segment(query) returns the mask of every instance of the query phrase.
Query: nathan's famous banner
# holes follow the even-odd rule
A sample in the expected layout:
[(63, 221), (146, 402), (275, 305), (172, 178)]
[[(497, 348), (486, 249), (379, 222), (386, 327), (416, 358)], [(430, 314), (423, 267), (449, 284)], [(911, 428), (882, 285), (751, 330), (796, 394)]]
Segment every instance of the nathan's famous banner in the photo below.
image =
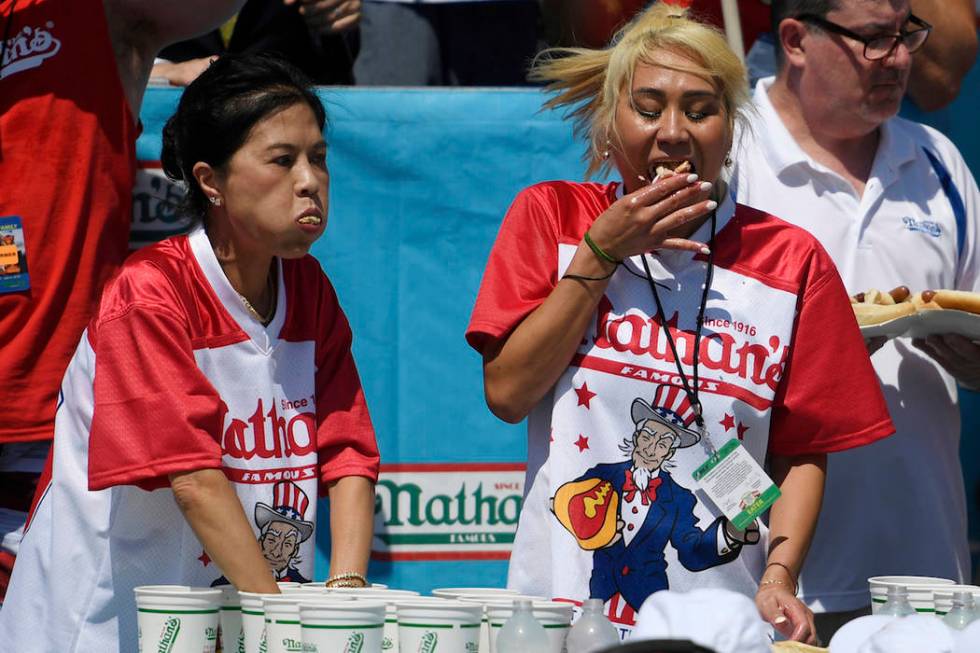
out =
[(401, 464), (383, 465), (376, 492), (376, 519), (372, 557), (376, 560), (392, 561), (483, 560), (508, 560), (523, 499), (524, 464), (462, 463)]
[[(354, 331), (354, 350), (382, 452), (382, 473), (377, 489), (374, 543), (369, 574), (374, 581), (421, 591), (449, 585), (503, 585), (524, 490), (525, 427), (495, 420), (484, 403), (481, 358), (466, 345), (463, 336), (491, 245), (509, 204), (520, 189), (545, 179), (583, 179), (583, 143), (573, 138), (570, 124), (557, 112), (540, 110), (543, 97), (536, 89), (379, 89), (321, 88), (328, 115), (327, 143), (331, 182), (327, 231), (312, 250), (333, 282)], [(135, 189), (132, 230), (134, 248), (187, 229), (189, 222), (177, 209), (183, 189), (164, 177), (159, 163), (162, 126), (175, 108), (180, 89), (150, 87), (140, 114), (144, 130), (136, 146), (140, 165)], [(927, 116), (958, 143), (975, 172), (980, 172), (980, 133), (973, 129), (971, 119), (980, 109), (980, 93), (963, 95), (945, 114)], [(324, 505), (317, 540), (316, 578), (326, 578), (329, 558), (328, 505)], [(964, 403), (964, 433), (977, 432), (980, 413), (972, 398)], [(964, 461), (980, 459), (980, 440), (964, 436)], [(965, 470), (968, 487), (974, 487), (980, 471), (969, 465)], [(980, 89), (980, 71), (975, 70), (963, 89)]]

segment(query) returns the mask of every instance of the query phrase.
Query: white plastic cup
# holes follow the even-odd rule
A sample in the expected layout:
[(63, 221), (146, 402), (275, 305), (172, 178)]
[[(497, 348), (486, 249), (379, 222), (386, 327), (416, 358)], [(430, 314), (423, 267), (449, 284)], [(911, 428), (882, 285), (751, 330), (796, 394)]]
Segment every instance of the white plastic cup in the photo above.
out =
[(888, 586), (907, 586), (909, 602), (916, 612), (925, 613), (932, 613), (935, 609), (932, 591), (937, 586), (945, 586), (955, 584), (953, 580), (944, 578), (921, 576), (876, 576), (868, 579), (872, 604), (872, 614), (877, 614), (881, 607), (886, 602)]
[(138, 633), (138, 650), (148, 652), (167, 651), (171, 653), (216, 653), (221, 591), (216, 589), (175, 586), (162, 588), (158, 586), (147, 586), (134, 588), (137, 611)]
[[(565, 641), (570, 628), (573, 614), (573, 605), (568, 603), (545, 601), (536, 601), (531, 604), (534, 618), (544, 627), (548, 640), (550, 653), (563, 653), (565, 646)], [(512, 601), (510, 605), (502, 605), (498, 602), (487, 604), (486, 608), (489, 624), (489, 646), (488, 650), (492, 653), (497, 653), (496, 644), (496, 638), (504, 624), (513, 614), (514, 609)], [(500, 653), (510, 653), (504, 651)]]
[(385, 603), (386, 607), (385, 623), (382, 638), (382, 650), (386, 653), (398, 653), (399, 649), (396, 603), (402, 601), (423, 602), (441, 602), (445, 600), (437, 597), (420, 597), (417, 592), (406, 590), (390, 590), (371, 587), (358, 589), (350, 588), (339, 588), (335, 590), (328, 590), (327, 596), (332, 597), (340, 595), (357, 600), (378, 601)]
[(432, 595), (442, 598), (454, 599), (462, 595), (473, 596), (515, 596), (520, 593), (515, 590), (504, 588), (482, 587), (455, 587), (453, 588), (440, 588), (432, 590)]
[(485, 594), (483, 595), (459, 595), (455, 600), (471, 603), (476, 603), (482, 605), (484, 610), (481, 626), (480, 641), (480, 651), (487, 653), (491, 651), (491, 642), (490, 625), (487, 612), (487, 608), (492, 605), (512, 606), (515, 599), (527, 599), (533, 602), (548, 600), (543, 597), (515, 594), (516, 595)]
[(266, 653), (302, 653), (303, 649), (300, 616), (300, 606), (308, 602), (341, 604), (354, 603), (350, 598), (341, 596), (328, 598), (318, 595), (312, 595), (308, 592), (298, 592), (296, 587), (292, 592), (271, 597), (266, 595), (262, 600), (264, 614)]
[(414, 653), (418, 651), (457, 653), (475, 653), (479, 650), (480, 628), (484, 609), (480, 605), (447, 599), (443, 601), (399, 601), (396, 605), (398, 629), (399, 650), (406, 653)]
[(244, 647), (244, 653), (263, 653), (266, 649), (266, 631), (264, 613), (263, 599), (267, 597), (272, 598), (281, 598), (282, 594), (274, 593), (256, 593), (239, 591)]
[(963, 591), (973, 594), (974, 602), (980, 606), (980, 586), (970, 585), (961, 585), (955, 584), (953, 585), (934, 586), (933, 591), (933, 595), (935, 614), (939, 617), (945, 616), (949, 612), (952, 607), (953, 596), (954, 592)]
[(244, 651), (244, 637), (242, 626), (241, 605), (237, 589), (232, 585), (222, 585), (215, 588), (221, 590), (220, 624), (219, 629), (219, 637), (222, 653), (238, 653)]
[(366, 653), (380, 653), (383, 649), (383, 633), (385, 624), (386, 604), (381, 601), (362, 600), (346, 601), (318, 601), (303, 601), (299, 606), (303, 651), (307, 653), (333, 653), (356, 651)]

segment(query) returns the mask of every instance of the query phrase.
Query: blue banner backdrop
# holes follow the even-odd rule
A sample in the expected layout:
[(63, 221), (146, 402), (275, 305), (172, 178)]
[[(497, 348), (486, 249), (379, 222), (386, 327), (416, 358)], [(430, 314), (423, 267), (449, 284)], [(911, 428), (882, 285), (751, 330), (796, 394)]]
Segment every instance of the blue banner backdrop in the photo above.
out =
[[(480, 358), (462, 338), (487, 258), (501, 219), (515, 194), (523, 187), (545, 179), (582, 179), (584, 145), (558, 113), (539, 111), (543, 96), (536, 90), (361, 89), (321, 88), (329, 117), (330, 212), (327, 233), (312, 249), (336, 287), (355, 334), (354, 349), (380, 442), (383, 464), (370, 575), (374, 581), (425, 592), (440, 586), (502, 585), (523, 489), (523, 463), (526, 455), (525, 428), (496, 421), (484, 404)], [(178, 89), (150, 88), (141, 114), (144, 130), (136, 148), (145, 173), (152, 174), (135, 201), (134, 228), (139, 240), (152, 240), (146, 233), (162, 235), (181, 228), (172, 206), (173, 191), (159, 176), (160, 132), (180, 96)], [(964, 151), (976, 171), (980, 165), (980, 136), (968, 124), (980, 108), (980, 93), (963, 99), (939, 122)], [(980, 419), (980, 407), (973, 396), (965, 397), (964, 460), (977, 460), (976, 426)], [(326, 577), (329, 557), (329, 532), (325, 516), (317, 535), (317, 579)], [(973, 494), (977, 473), (967, 469), (969, 494)], [(964, 89), (979, 87), (977, 69)]]

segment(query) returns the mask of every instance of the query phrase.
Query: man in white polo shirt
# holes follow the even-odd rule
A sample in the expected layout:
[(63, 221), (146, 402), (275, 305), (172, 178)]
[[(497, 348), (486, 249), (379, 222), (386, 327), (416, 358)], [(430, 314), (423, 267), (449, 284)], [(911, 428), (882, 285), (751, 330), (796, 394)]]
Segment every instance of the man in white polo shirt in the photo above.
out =
[[(953, 143), (931, 128), (895, 117), (906, 89), (912, 57), (928, 35), (928, 25), (910, 13), (908, 0), (773, 0), (781, 56), (778, 76), (759, 81), (754, 96), (757, 111), (737, 148), (733, 185), (738, 201), (804, 227), (816, 235), (836, 263), (849, 293), (907, 285), (912, 291), (941, 288), (980, 290), (980, 262), (977, 233), (980, 208), (977, 185)], [(960, 427), (956, 383), (980, 389), (980, 346), (958, 336), (944, 334), (919, 343), (903, 337), (890, 340), (871, 357), (898, 433), (865, 447), (830, 455), (823, 511), (799, 582), (802, 598), (818, 615), (817, 632), (825, 642), (840, 623), (869, 610), (868, 576), (896, 574), (942, 576), (962, 582), (970, 580), (964, 489), (958, 455)]]

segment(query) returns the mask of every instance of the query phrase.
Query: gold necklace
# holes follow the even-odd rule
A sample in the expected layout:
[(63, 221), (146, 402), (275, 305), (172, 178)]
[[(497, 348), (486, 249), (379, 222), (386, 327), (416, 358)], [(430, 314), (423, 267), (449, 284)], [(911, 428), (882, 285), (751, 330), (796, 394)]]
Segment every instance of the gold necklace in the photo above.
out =
[(257, 320), (265, 326), (269, 324), (275, 312), (277, 301), (275, 286), (275, 277), (271, 275), (267, 278), (267, 288), (271, 293), (271, 303), (269, 313), (265, 315), (260, 314), (243, 294), (238, 293), (241, 300), (247, 311)]

